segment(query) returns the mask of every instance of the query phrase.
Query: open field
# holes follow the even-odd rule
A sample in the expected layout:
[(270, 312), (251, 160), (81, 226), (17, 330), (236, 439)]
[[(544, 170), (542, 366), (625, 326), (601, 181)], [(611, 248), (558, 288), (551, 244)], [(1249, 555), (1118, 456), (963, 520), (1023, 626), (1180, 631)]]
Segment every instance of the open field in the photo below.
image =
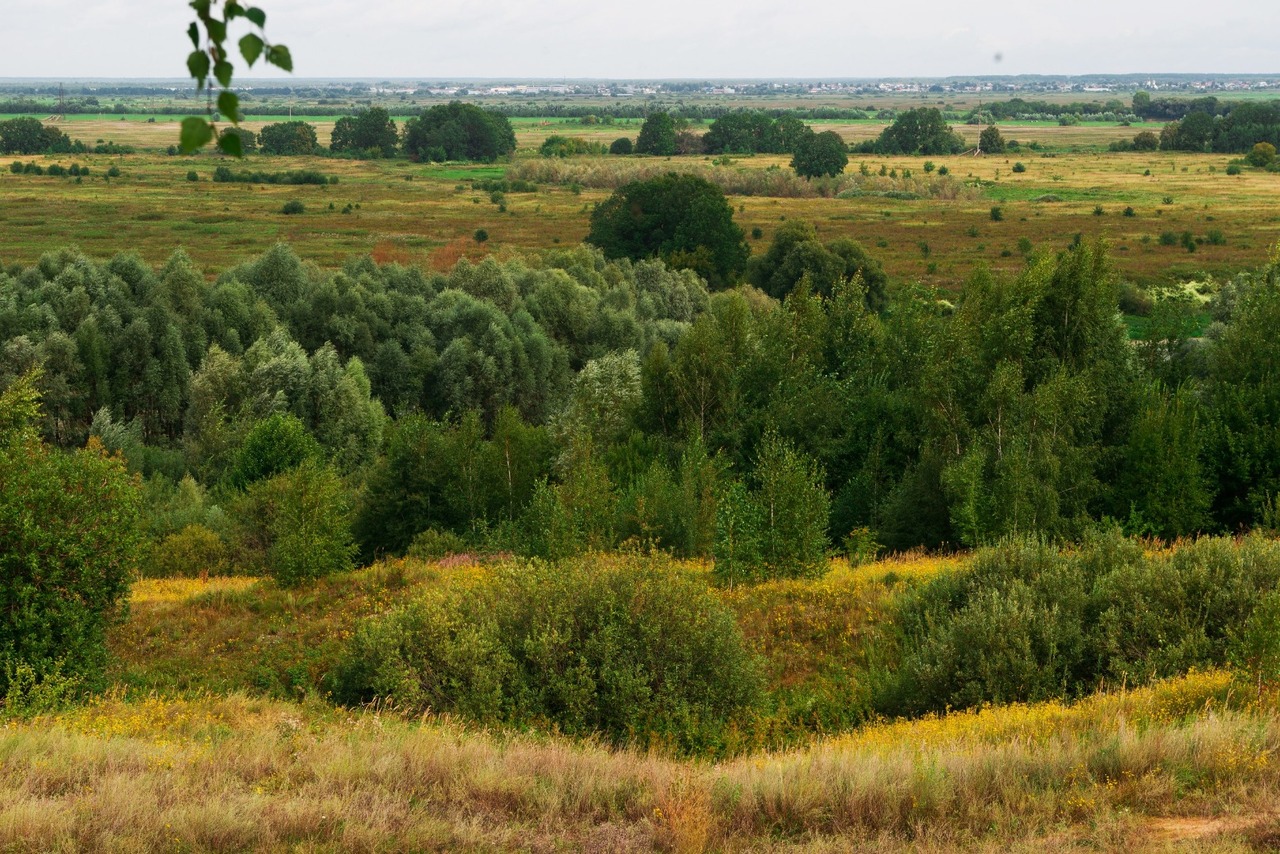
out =
[[(302, 257), (330, 267), (367, 252), (382, 260), (447, 266), (460, 256), (574, 244), (587, 234), (591, 207), (608, 196), (607, 188), (542, 185), (537, 193), (506, 193), (504, 213), (487, 193), (472, 191), (467, 180), (502, 177), (505, 165), (431, 165), (392, 161), (252, 157), (236, 167), (267, 171), (313, 168), (340, 179), (331, 186), (260, 186), (210, 183), (216, 157), (175, 158), (152, 150), (133, 155), (27, 158), (39, 163), (86, 164), (93, 174), (78, 185), (74, 179), (0, 173), (0, 261), (31, 263), (44, 252), (72, 243), (100, 258), (127, 248), (158, 264), (180, 246), (206, 268), (219, 268), (261, 253), (277, 241), (288, 240)], [(1021, 267), (1026, 247), (1060, 247), (1074, 235), (1111, 241), (1120, 273), (1146, 283), (1234, 271), (1259, 264), (1280, 222), (1280, 175), (1255, 171), (1226, 176), (1227, 156), (1156, 153), (1108, 153), (1096, 149), (1133, 128), (1079, 126), (1005, 127), (1005, 137), (1041, 142), (1043, 150), (981, 158), (931, 157), (973, 188), (958, 199), (732, 197), (738, 222), (745, 232), (761, 231), (752, 248), (760, 252), (783, 219), (812, 220), (823, 237), (851, 236), (869, 246), (895, 280), (955, 286), (980, 262), (1005, 271)], [(75, 122), (75, 136), (149, 148), (162, 148), (177, 139), (173, 123)], [(531, 149), (552, 132), (588, 135), (606, 142), (636, 126), (586, 126), (570, 121), (517, 121), (520, 146)], [(671, 158), (671, 168), (751, 170), (787, 167), (787, 157), (757, 156), (714, 167), (706, 157)], [(925, 158), (853, 156), (850, 174), (864, 162), (874, 176), (882, 167), (922, 177)], [(579, 162), (623, 170), (651, 163), (647, 158), (577, 158)], [(1194, 253), (1158, 240), (1165, 232), (1179, 238), (1185, 231), (1201, 241)], [(881, 125), (832, 125), (852, 140), (874, 134)], [(280, 208), (292, 198), (305, 202), (306, 214), (285, 217)], [(107, 183), (102, 176), (111, 164), (119, 165), (122, 176)], [(470, 240), (478, 227), (490, 234), (483, 247)], [(1027, 167), (1020, 175), (1011, 170), (1019, 160)], [(994, 206), (1002, 208), (1000, 222), (991, 219)], [(201, 180), (186, 181), (189, 169)]]

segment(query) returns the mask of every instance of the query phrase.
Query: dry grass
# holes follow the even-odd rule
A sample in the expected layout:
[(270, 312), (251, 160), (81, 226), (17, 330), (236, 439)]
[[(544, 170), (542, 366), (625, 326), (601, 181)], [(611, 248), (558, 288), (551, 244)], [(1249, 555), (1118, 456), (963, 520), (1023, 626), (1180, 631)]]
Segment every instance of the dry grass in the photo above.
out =
[(595, 850), (990, 850), (1086, 844), (1110, 850), (1158, 849), (1179, 841), (1243, 850), (1270, 837), (1275, 822), (1269, 811), (1280, 788), (1274, 752), (1280, 744), (1280, 719), (1270, 701), (1264, 708), (1234, 709), (1227, 706), (1228, 676), (1203, 674), (1122, 695), (1095, 698), (1074, 706), (1022, 706), (876, 726), (804, 749), (719, 763), (683, 762), (550, 738), (478, 733), (449, 722), (414, 723), (372, 712), (348, 715), (325, 707), (253, 700), (240, 695), (182, 700), (106, 698), (80, 710), (27, 722), (9, 722), (0, 733), (0, 848), (7, 850)]

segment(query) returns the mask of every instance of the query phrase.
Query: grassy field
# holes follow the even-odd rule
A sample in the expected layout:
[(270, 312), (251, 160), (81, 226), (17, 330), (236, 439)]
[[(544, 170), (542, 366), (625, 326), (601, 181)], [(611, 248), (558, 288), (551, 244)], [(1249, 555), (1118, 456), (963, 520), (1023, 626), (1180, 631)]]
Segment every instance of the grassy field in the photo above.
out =
[[(542, 185), (536, 193), (509, 193), (499, 203), (470, 188), (469, 179), (499, 177), (505, 167), (303, 158), (250, 157), (241, 167), (265, 171), (311, 168), (339, 177), (331, 186), (258, 186), (209, 182), (219, 160), (212, 156), (170, 157), (156, 150), (176, 140), (176, 124), (128, 121), (82, 122), (74, 127), (86, 141), (104, 139), (150, 149), (134, 155), (26, 158), (43, 164), (79, 162), (93, 171), (85, 180), (0, 173), (0, 262), (32, 263), (44, 252), (72, 243), (100, 258), (128, 248), (159, 264), (180, 246), (211, 272), (256, 255), (278, 241), (289, 241), (303, 257), (329, 267), (363, 253), (388, 261), (448, 267), (459, 257), (573, 244), (586, 236), (592, 206), (608, 196), (607, 188)], [(1132, 127), (1006, 127), (1006, 137), (1043, 140), (1044, 150), (997, 156), (929, 158), (970, 187), (958, 199), (903, 200), (871, 195), (855, 198), (741, 196), (731, 198), (739, 224), (748, 234), (759, 228), (752, 250), (760, 252), (784, 219), (812, 220), (823, 237), (850, 236), (866, 244), (898, 282), (919, 281), (949, 287), (963, 280), (978, 263), (1013, 271), (1023, 265), (1026, 247), (1058, 248), (1077, 235), (1111, 241), (1120, 274), (1145, 283), (1223, 274), (1260, 264), (1280, 222), (1280, 175), (1249, 170), (1238, 176), (1225, 175), (1228, 156), (1155, 153), (1108, 153), (1095, 148)], [(552, 132), (577, 132), (607, 141), (623, 132), (619, 126), (520, 122), (520, 146), (531, 149)], [(787, 157), (735, 157), (729, 166), (712, 166), (709, 157), (671, 158), (670, 168), (758, 170), (787, 169)], [(849, 173), (864, 163), (874, 177), (883, 168), (922, 177), (925, 158), (854, 156)], [(651, 165), (647, 158), (578, 158), (620, 169)], [(1166, 232), (1180, 238), (1185, 231), (1200, 241), (1195, 252), (1158, 240)], [(838, 126), (850, 139), (875, 133), (879, 125)], [(283, 202), (296, 199), (307, 206), (303, 215), (283, 216)], [(123, 174), (107, 182), (103, 173), (114, 163)], [(482, 246), (471, 239), (483, 227), (490, 237)], [(1002, 220), (994, 222), (991, 208), (999, 206)], [(1011, 171), (1020, 160), (1026, 172)]]
[[(1280, 793), (1280, 714), (1275, 696), (1239, 688), (1228, 673), (1206, 672), (1079, 702), (1008, 706), (909, 721), (886, 721), (779, 749), (758, 749), (718, 761), (684, 760), (530, 733), (483, 731), (449, 719), (406, 720), (391, 709), (341, 710), (308, 689), (308, 667), (328, 659), (356, 619), (458, 575), (486, 571), (474, 563), (397, 561), (323, 582), (308, 592), (282, 592), (269, 582), (242, 578), (144, 580), (134, 585), (129, 621), (113, 635), (116, 688), (84, 707), (0, 723), (0, 850), (361, 851), (459, 850), (718, 851), (1034, 851), (1057, 847), (1136, 851), (1268, 851), (1280, 836), (1274, 804)], [(780, 582), (723, 592), (752, 643), (767, 658), (771, 682), (799, 684), (817, 672), (856, 671), (862, 641), (903, 586), (955, 566), (955, 561), (909, 557), (853, 568), (839, 564), (823, 580)], [(294, 673), (299, 685), (272, 684), (271, 667)]]

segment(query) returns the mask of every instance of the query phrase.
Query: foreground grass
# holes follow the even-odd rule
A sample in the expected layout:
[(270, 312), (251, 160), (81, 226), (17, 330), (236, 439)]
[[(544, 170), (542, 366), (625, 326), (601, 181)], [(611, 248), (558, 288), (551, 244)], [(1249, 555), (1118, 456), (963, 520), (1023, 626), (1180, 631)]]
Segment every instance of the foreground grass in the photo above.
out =
[(408, 722), (394, 715), (340, 712), (319, 704), (291, 704), (234, 695), (176, 700), (106, 698), (74, 711), (5, 725), (0, 731), (0, 850), (672, 850), (1031, 850), (1072, 843), (1102, 849), (1159, 850), (1181, 840), (1223, 851), (1263, 846), (1276, 828), (1268, 814), (1280, 790), (1280, 719), (1273, 700), (1242, 707), (1226, 673), (1204, 673), (1082, 703), (1017, 706), (876, 726), (805, 748), (717, 763), (685, 762), (545, 737), (474, 732), (449, 721)]

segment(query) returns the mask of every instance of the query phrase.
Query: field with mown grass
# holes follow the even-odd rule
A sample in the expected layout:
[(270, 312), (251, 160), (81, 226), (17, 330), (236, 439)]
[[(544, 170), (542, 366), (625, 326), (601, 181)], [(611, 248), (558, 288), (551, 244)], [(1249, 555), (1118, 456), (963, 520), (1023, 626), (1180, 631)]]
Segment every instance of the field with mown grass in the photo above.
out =
[[(166, 121), (69, 121), (68, 133), (89, 143), (102, 139), (140, 148), (136, 155), (20, 157), (43, 165), (80, 163), (92, 171), (86, 179), (0, 173), (0, 263), (34, 263), (42, 253), (73, 243), (95, 257), (109, 257), (125, 247), (158, 265), (180, 246), (207, 270), (222, 269), (260, 254), (278, 241), (288, 241), (303, 258), (331, 268), (364, 253), (384, 261), (448, 268), (459, 259), (574, 244), (587, 234), (591, 209), (631, 174), (665, 168), (696, 171), (726, 185), (738, 221), (755, 252), (763, 252), (778, 225), (789, 218), (814, 222), (822, 238), (853, 237), (880, 258), (893, 281), (955, 287), (979, 264), (1011, 272), (1021, 268), (1029, 251), (1060, 248), (1076, 236), (1109, 240), (1119, 274), (1146, 285), (1230, 273), (1260, 264), (1280, 222), (1280, 175), (1254, 170), (1228, 177), (1226, 155), (1106, 152), (1106, 143), (1135, 134), (1135, 126), (1002, 125), (1004, 136), (1025, 143), (1021, 152), (987, 157), (889, 157), (853, 155), (845, 177), (862, 188), (855, 198), (830, 198), (791, 175), (785, 156), (648, 158), (582, 157), (552, 164), (562, 175), (558, 182), (540, 181), (536, 192), (507, 192), (501, 199), (471, 183), (547, 170), (534, 149), (551, 134), (584, 136), (603, 143), (638, 132), (639, 124), (583, 125), (575, 120), (519, 119), (515, 123), (520, 151), (514, 164), (476, 165), (253, 156), (233, 168), (269, 172), (314, 169), (339, 179), (326, 186), (214, 184), (211, 175), (223, 161), (216, 156), (170, 157), (162, 152), (177, 139), (177, 123)], [(945, 194), (902, 198), (938, 176), (924, 170), (926, 159), (950, 172)], [(852, 142), (873, 137), (884, 124), (826, 122)], [(288, 216), (281, 211), (286, 201), (302, 201), (306, 212)], [(317, 122), (322, 144), (333, 124)], [(963, 135), (975, 139), (978, 127), (958, 126)], [(103, 178), (113, 164), (121, 170), (119, 178)], [(488, 233), (486, 243), (474, 240), (478, 228)], [(265, 122), (245, 123), (253, 131)]]
[[(458, 719), (401, 716), (393, 708), (341, 709), (325, 701), (324, 672), (357, 620), (443, 584), (475, 582), (493, 570), (487, 562), (453, 558), (442, 562), (392, 561), (291, 592), (252, 578), (150, 579), (134, 583), (128, 619), (112, 636), (114, 689), (72, 710), (6, 720), (0, 727), (0, 850), (337, 850), (840, 851), (1034, 851), (1052, 847), (1137, 851), (1267, 851), (1280, 837), (1274, 805), (1280, 794), (1280, 706), (1270, 690), (1259, 697), (1225, 671), (1207, 671), (1076, 702), (1009, 705), (910, 720), (837, 727), (717, 759), (682, 759), (531, 732), (482, 729)], [(838, 561), (825, 578), (716, 589), (765, 663), (770, 683), (814, 700), (819, 684), (839, 693), (859, 690), (840, 679), (861, 671), (871, 636), (907, 587), (964, 566), (962, 560), (911, 556), (854, 567)], [(676, 569), (703, 578), (709, 568), (691, 562)]]

